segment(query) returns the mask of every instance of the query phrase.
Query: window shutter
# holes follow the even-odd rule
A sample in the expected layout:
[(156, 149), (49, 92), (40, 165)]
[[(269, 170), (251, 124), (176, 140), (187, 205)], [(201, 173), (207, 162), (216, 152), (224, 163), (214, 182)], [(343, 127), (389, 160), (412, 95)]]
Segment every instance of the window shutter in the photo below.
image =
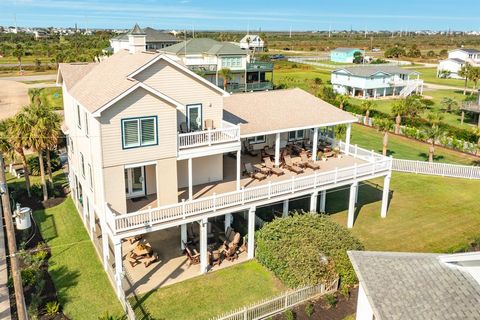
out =
[(127, 147), (138, 146), (139, 144), (138, 120), (126, 120), (128, 121), (124, 121), (123, 125), (124, 132), (123, 130), (124, 138), (124, 146)]
[(142, 145), (149, 144), (154, 144), (156, 139), (155, 128), (155, 122), (156, 122), (154, 118), (150, 118), (146, 119), (142, 119), (141, 122), (141, 143)]

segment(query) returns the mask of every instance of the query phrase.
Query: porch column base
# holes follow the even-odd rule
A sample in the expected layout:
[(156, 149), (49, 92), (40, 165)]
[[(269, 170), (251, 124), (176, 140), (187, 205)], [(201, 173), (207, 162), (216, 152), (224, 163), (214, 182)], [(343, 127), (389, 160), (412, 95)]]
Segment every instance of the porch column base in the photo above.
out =
[(184, 243), (187, 243), (187, 224), (183, 224), (180, 226), (181, 230), (181, 249), (184, 250), (185, 250), (185, 246)]
[(320, 196), (320, 207), (319, 211), (322, 213), (324, 213), (326, 212), (325, 207), (326, 209), (326, 194), (327, 194), (326, 190), (322, 190)]
[(248, 253), (248, 259), (253, 259), (254, 257), (254, 243), (255, 223), (255, 218), (256, 206), (255, 208), (254, 206), (249, 209), (248, 214), (248, 245), (247, 249)]
[(123, 295), (122, 281), (123, 275), (122, 249), (121, 240), (120, 238), (114, 238), (114, 244), (115, 266), (115, 280), (117, 292), (118, 295), (121, 296)]
[(347, 225), (348, 228), (352, 228), (354, 223), (354, 218), (356, 202), (356, 199), (358, 191), (358, 182), (356, 182), (351, 185), (350, 189), (349, 202), (348, 214)]
[(391, 173), (390, 173), (385, 176), (384, 181), (383, 191), (382, 196), (381, 215), (382, 218), (385, 218), (387, 214), (389, 198), (389, 189), (391, 177)]
[(189, 200), (192, 200), (193, 198), (193, 184), (192, 167), (192, 158), (189, 158), (188, 161), (188, 192)]
[(102, 248), (103, 264), (105, 271), (107, 271), (109, 260), (109, 246), (108, 235), (106, 231), (107, 226), (106, 225), (104, 222), (102, 225)]
[(205, 218), (200, 221), (199, 220), (200, 230), (200, 273), (203, 274), (207, 272), (209, 263), (208, 259), (207, 248), (207, 235), (208, 229), (207, 231), (208, 223), (208, 218)]
[(289, 199), (287, 199), (283, 201), (283, 208), (282, 217), (288, 217), (289, 213)]
[(317, 212), (317, 205), (318, 191), (311, 193), (310, 202), (310, 212)]

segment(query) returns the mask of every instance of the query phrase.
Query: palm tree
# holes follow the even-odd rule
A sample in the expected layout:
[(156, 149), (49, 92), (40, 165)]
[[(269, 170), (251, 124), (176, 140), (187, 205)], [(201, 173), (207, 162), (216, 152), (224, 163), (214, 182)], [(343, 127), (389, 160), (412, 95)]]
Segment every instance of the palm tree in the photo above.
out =
[(444, 105), (444, 110), (447, 112), (451, 112), (457, 109), (459, 105), (458, 101), (450, 97), (443, 97), (440, 103), (443, 107)]
[(462, 66), (460, 70), (458, 71), (458, 75), (463, 78), (464, 78), (465, 82), (464, 87), (464, 93), (462, 94), (466, 95), (466, 93), (469, 77), (471, 67), (470, 64), (466, 63), (466, 64)]
[(475, 90), (477, 87), (478, 82), (480, 79), (480, 67), (473, 67), (470, 69), (469, 76), (469, 80), (470, 80), (474, 83), (473, 88), (472, 92), (471, 90), (471, 95), (473, 95)]
[(18, 43), (15, 48), (12, 54), (17, 58), (19, 65), (19, 71), (22, 71), (22, 66), (21, 62), (23, 55), (24, 57), (25, 52), (24, 48), (22, 44)]
[(343, 110), (345, 105), (348, 101), (349, 97), (348, 96), (343, 94), (338, 94), (335, 99), (338, 104), (340, 109)]
[(365, 121), (368, 126), (369, 123), (369, 118), (370, 112), (373, 108), (376, 105), (370, 100), (366, 100), (362, 102), (361, 105), (362, 110), (365, 112)]
[(438, 127), (438, 126), (443, 119), (444, 118), (443, 114), (442, 114), (438, 112), (432, 112), (427, 115), (427, 118), (430, 122), (433, 128), (434, 127)]
[(440, 137), (443, 133), (443, 130), (438, 126), (432, 126), (426, 130), (426, 135), (428, 140), (429, 139), (430, 140), (429, 155), (429, 162), (433, 162), (433, 160), (435, 152), (435, 143)]
[(406, 100), (401, 100), (396, 102), (395, 102), (392, 107), (392, 112), (395, 116), (395, 134), (399, 134), (400, 132), (400, 128), (401, 124), (402, 116), (406, 115), (407, 111), (406, 102)]
[(28, 94), (30, 98), (30, 102), (33, 104), (41, 104), (41, 89), (37, 88), (32, 88), (28, 90)]
[(0, 123), (0, 152), (5, 156), (3, 157), (8, 158), (13, 161), (15, 152), (13, 147), (11, 143), (10, 144), (8, 125), (9, 120), (7, 119), (5, 120), (1, 120)]
[(380, 131), (384, 133), (383, 140), (383, 147), (382, 152), (385, 157), (387, 155), (388, 143), (388, 134), (390, 130), (391, 130), (393, 126), (393, 122), (389, 119), (382, 119), (376, 123), (378, 127), (379, 131)]
[(480, 127), (477, 126), (472, 129), (472, 133), (477, 137), (477, 153), (480, 148)]
[(9, 123), (8, 129), (9, 133), (10, 142), (14, 148), (16, 153), (20, 156), (22, 163), (24, 174), (27, 192), (28, 196), (31, 197), (30, 187), (31, 187), (30, 181), (29, 170), (26, 157), (25, 155), (24, 148), (28, 148), (27, 137), (28, 130), (30, 130), (30, 125), (25, 113), (21, 112), (13, 117)]
[(227, 90), (228, 81), (231, 79), (231, 70), (228, 68), (222, 68), (219, 72), (219, 73), (223, 78), (224, 83), (223, 85), (223, 89), (226, 90)]

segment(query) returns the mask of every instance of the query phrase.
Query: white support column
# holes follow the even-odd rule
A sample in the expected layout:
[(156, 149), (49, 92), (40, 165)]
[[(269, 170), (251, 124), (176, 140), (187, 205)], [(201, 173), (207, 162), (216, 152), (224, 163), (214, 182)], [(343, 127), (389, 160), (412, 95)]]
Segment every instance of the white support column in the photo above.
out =
[(326, 190), (322, 190), (320, 194), (320, 211), (321, 213), (325, 213), (326, 211), (326, 197), (327, 193)]
[(350, 189), (349, 202), (348, 212), (347, 227), (349, 228), (353, 228), (355, 209), (355, 201), (357, 196), (358, 188), (358, 183), (356, 182), (351, 185)]
[(352, 124), (350, 123), (347, 124), (346, 134), (345, 145), (346, 145), (345, 152), (348, 156), (349, 153), (350, 146), (351, 132)]
[(383, 192), (382, 196), (381, 215), (382, 218), (385, 218), (387, 214), (388, 205), (389, 197), (389, 189), (391, 177), (391, 173), (390, 173), (385, 176), (384, 181)]
[(108, 235), (106, 231), (107, 225), (106, 227), (106, 223), (103, 223), (101, 229), (102, 227), (102, 249), (103, 261), (104, 269), (107, 270), (108, 266), (110, 253), (109, 250), (109, 246)]
[(316, 191), (312, 193), (310, 199), (310, 212), (317, 212), (317, 207), (318, 191)]
[(386, 97), (386, 88), (384, 88), (383, 96)]
[(277, 168), (280, 164), (280, 133), (276, 133), (275, 144), (275, 166), (277, 166)]
[(236, 160), (236, 190), (239, 191), (240, 191), (241, 185), (240, 187), (241, 171), (241, 150), (239, 150), (237, 151)]
[(312, 160), (315, 161), (317, 160), (318, 141), (318, 128), (314, 128), (313, 136), (312, 149)]
[(193, 183), (192, 166), (192, 158), (189, 158), (188, 161), (188, 190), (189, 200), (193, 200)]
[(230, 227), (233, 221), (233, 217), (231, 213), (227, 213), (225, 216), (224, 224), (224, 228), (225, 232), (227, 231), (228, 227)]
[(355, 97), (356, 90), (357, 89), (353, 88), (352, 93), (352, 97)]
[(117, 292), (118, 296), (122, 296), (122, 292), (123, 290), (122, 286), (123, 272), (123, 264), (121, 239), (116, 237), (113, 239), (114, 243), (114, 247), (115, 269), (115, 280)]
[(185, 248), (184, 243), (187, 243), (187, 224), (183, 224), (179, 227), (181, 227), (181, 249), (184, 250)]
[(254, 206), (249, 209), (248, 216), (248, 245), (247, 249), (248, 255), (248, 259), (253, 259), (254, 257), (254, 243), (255, 223), (255, 215), (256, 207)]
[(208, 266), (209, 265), (207, 249), (207, 235), (208, 229), (207, 231), (208, 223), (208, 218), (205, 218), (200, 221), (199, 220), (200, 230), (200, 273), (203, 274), (207, 272)]
[(287, 199), (283, 201), (283, 208), (282, 217), (288, 217), (289, 211), (289, 199)]
[(356, 313), (356, 320), (372, 320), (373, 318), (373, 310), (371, 306), (364, 290), (362, 282), (360, 282), (358, 294), (358, 297)]

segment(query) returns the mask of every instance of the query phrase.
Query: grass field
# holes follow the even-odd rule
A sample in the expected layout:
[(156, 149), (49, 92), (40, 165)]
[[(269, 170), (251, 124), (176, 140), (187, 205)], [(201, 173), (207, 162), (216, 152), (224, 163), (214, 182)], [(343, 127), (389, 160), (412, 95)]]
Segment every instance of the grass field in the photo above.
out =
[(63, 110), (63, 97), (62, 88), (58, 87), (47, 87), (41, 89), (40, 94), (41, 98), (44, 102), (47, 105), (51, 107), (55, 110)]
[(422, 79), (427, 83), (456, 87), (461, 88), (465, 87), (464, 86), (464, 82), (463, 80), (455, 79), (448, 79), (438, 78), (437, 75), (437, 68), (419, 68), (415, 70), (421, 73), (421, 79)]
[(202, 276), (147, 293), (137, 298), (131, 298), (131, 304), (137, 313), (142, 306), (154, 319), (206, 319), (280, 293), (285, 290), (282, 284), (267, 270), (255, 261), (250, 261)]
[(111, 314), (121, 315), (123, 312), (100, 262), (90, 239), (71, 199), (67, 198), (63, 203), (51, 209), (39, 210), (34, 212), (34, 217), (40, 229), (43, 238), (51, 248), (52, 256), (49, 261), (49, 271), (56, 288), (60, 304), (65, 314), (71, 319), (96, 319), (108, 311)]

